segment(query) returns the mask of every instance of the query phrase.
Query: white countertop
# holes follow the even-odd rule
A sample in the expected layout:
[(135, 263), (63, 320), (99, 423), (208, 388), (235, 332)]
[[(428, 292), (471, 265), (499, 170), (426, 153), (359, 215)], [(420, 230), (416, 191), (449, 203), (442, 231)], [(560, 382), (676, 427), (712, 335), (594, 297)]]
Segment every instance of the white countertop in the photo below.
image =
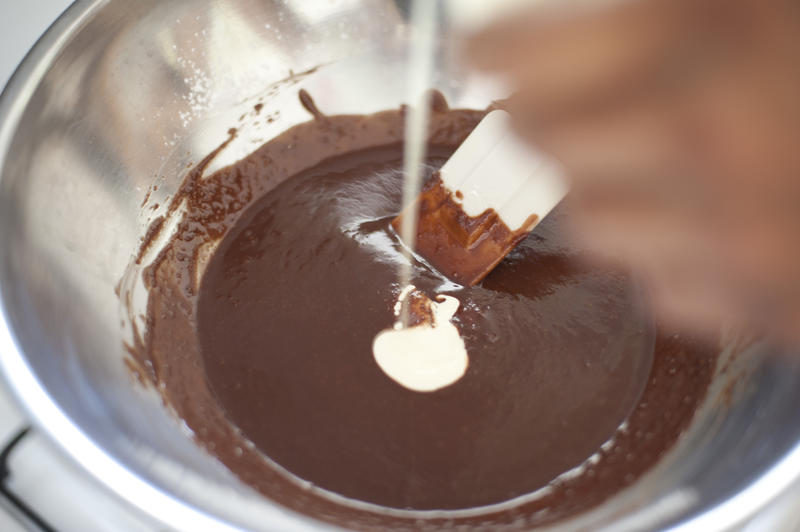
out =
[(18, 64), (40, 36), (57, 17), (71, 2), (67, 0), (0, 0), (0, 86), (4, 86)]

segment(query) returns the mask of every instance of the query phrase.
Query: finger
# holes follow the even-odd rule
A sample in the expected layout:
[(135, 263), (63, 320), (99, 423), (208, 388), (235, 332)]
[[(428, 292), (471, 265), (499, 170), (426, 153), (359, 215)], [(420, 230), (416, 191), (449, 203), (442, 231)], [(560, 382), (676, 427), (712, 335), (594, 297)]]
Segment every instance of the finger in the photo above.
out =
[[(470, 59), (479, 67), (503, 73), (518, 87), (531, 92), (531, 100), (539, 103), (537, 110), (543, 114), (557, 109), (573, 108), (585, 99), (603, 101), (610, 98), (628, 100), (626, 86), (640, 86), (641, 81), (655, 78), (671, 80), (673, 68), (692, 63), (686, 59), (696, 55), (695, 42), (707, 40), (707, 26), (719, 18), (709, 4), (716, 4), (718, 0), (649, 0), (643, 1), (621, 2), (595, 9), (572, 10), (552, 9), (545, 13), (533, 9), (527, 17), (521, 16), (510, 22), (499, 24), (475, 37), (468, 48)], [(655, 75), (660, 70), (667, 70), (668, 75)]]

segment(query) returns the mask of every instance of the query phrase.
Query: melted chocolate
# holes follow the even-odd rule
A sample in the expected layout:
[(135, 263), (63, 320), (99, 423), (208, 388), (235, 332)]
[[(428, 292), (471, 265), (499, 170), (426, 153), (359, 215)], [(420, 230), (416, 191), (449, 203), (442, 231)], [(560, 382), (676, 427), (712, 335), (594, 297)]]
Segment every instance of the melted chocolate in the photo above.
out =
[[(348, 497), (397, 508), (454, 509), (492, 504), (531, 492), (586, 459), (611, 437), (636, 404), (650, 371), (654, 335), (634, 311), (632, 290), (623, 276), (579, 267), (574, 257), (580, 251), (563, 244), (557, 233), (564, 212), (549, 217), (535, 238), (526, 239), (481, 287), (442, 290), (445, 280), (419, 264), (411, 283), (428, 294), (446, 293), (461, 300), (455, 319), (471, 359), (466, 375), (453, 386), (425, 395), (402, 388), (380, 371), (370, 349), (374, 336), (394, 323), (392, 308), (401, 288), (396, 283), (401, 251), (388, 226), (400, 207), (401, 145), (339, 156), (285, 182), (255, 204), (226, 237), (206, 270), (199, 297), (199, 337), (209, 383), (233, 422), (266, 454), (305, 480)], [(431, 158), (430, 165), (441, 165), (445, 158)]]
[(512, 231), (493, 208), (488, 209), (476, 217), (467, 216), (458, 200), (462, 191), (456, 191), (455, 198), (442, 181), (439, 173), (435, 172), (426, 183), (416, 201), (404, 209), (391, 223), (395, 231), (400, 235), (403, 216), (413, 215), (418, 217), (417, 229), (414, 250), (446, 277), (462, 285), (473, 286), (479, 282), (513, 249), (523, 240), (538, 221), (537, 214), (530, 215), (520, 228)]
[[(466, 375), (455, 384), (431, 394), (405, 390), (381, 372), (370, 353), (373, 336), (392, 324), (399, 246), (388, 225), (400, 210), (402, 110), (366, 116), (321, 116), (311, 101), (316, 120), (294, 127), (236, 164), (201, 180), (202, 166), (191, 173), (173, 202), (188, 205), (175, 233), (146, 273), (150, 290), (147, 329), (132, 353), (140, 370), (155, 384), (203, 445), (245, 481), (280, 504), (339, 525), (372, 530), (423, 530), (460, 525), (481, 530), (490, 525), (512, 530), (548, 523), (587, 509), (636, 480), (675, 442), (706, 392), (717, 356), (712, 349), (657, 329), (637, 312), (638, 293), (623, 272), (585, 267), (581, 251), (562, 235), (568, 206), (556, 208), (478, 287), (458, 288), (421, 264), (415, 264), (414, 284), (429, 295), (448, 293), (462, 302), (454, 319), (471, 357)], [(431, 119), (429, 172), (442, 164), (484, 114), (437, 105)], [(535, 499), (471, 516), (404, 516), (338, 502), (289, 478), (274, 462), (296, 476), (340, 495), (389, 507), (412, 509), (458, 509), (498, 503), (548, 485), (553, 488)], [(559, 475), (596, 454), (579, 475), (552, 482)], [(206, 268), (202, 256), (214, 249)]]

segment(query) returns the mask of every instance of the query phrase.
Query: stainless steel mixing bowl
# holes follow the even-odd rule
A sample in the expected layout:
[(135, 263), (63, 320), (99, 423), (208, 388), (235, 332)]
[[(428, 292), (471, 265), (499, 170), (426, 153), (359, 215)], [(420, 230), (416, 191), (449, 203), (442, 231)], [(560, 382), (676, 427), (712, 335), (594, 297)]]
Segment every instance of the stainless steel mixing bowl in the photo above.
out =
[[(13, 391), (39, 426), (64, 450), (117, 494), (177, 530), (265, 529), (286, 531), (328, 528), (320, 522), (290, 512), (258, 496), (192, 443), (188, 430), (163, 407), (156, 394), (135, 384), (124, 368), (124, 342), (131, 332), (121, 325), (121, 305), (114, 288), (126, 272), (149, 218), (159, 213), (191, 161), (196, 161), (224, 140), (228, 127), (241, 126), (238, 144), (225, 151), (221, 162), (234, 160), (267, 138), (308, 117), (295, 102), (297, 87), (305, 86), (327, 112), (365, 112), (399, 105), (404, 98), (404, 61), (408, 30), (403, 9), (384, 0), (169, 0), (101, 0), (77, 2), (54, 24), (27, 57), (6, 88), (0, 102), (0, 342), (0, 364)], [(614, 530), (668, 528), (704, 531), (723, 529), (751, 514), (792, 483), (800, 471), (800, 358), (769, 353), (765, 346), (729, 340), (709, 399), (681, 443), (652, 472), (594, 511), (562, 526), (566, 529)], [(436, 84), (456, 106), (484, 106), (496, 93), (490, 84), (463, 72), (448, 57), (447, 29), (442, 30)], [(281, 111), (271, 122), (250, 112), (259, 97), (269, 109)], [(152, 184), (158, 185), (143, 210), (143, 200)], [(295, 74), (319, 66), (313, 73)]]

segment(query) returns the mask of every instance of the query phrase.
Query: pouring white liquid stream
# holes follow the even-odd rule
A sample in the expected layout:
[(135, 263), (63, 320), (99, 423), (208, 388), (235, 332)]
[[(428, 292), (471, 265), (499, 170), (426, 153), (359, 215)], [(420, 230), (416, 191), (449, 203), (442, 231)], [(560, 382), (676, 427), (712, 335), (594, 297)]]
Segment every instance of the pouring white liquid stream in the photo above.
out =
[[(509, 117), (505, 111), (495, 110), (484, 118), (440, 170), (441, 184), (460, 207), (463, 215), (474, 217), (493, 211), (509, 231), (529, 231), (561, 201), (568, 189), (557, 163), (519, 141), (512, 132)], [(419, 211), (406, 207), (400, 219), (399, 231), (404, 259), (398, 274), (401, 291), (397, 299), (395, 328), (380, 333), (373, 343), (373, 353), (378, 364), (391, 378), (408, 388), (420, 391), (431, 391), (451, 384), (463, 375), (468, 361), (466, 351), (457, 329), (450, 321), (460, 304), (453, 296), (435, 296), (422, 323), (409, 328), (409, 299), (414, 251), (418, 245), (424, 257), (436, 264), (436, 257), (429, 256), (442, 244), (438, 232), (418, 234)], [(433, 79), (435, 33), (439, 2), (432, 0), (416, 0), (412, 3), (408, 71), (408, 108), (405, 122), (403, 206), (413, 205), (420, 193), (427, 141), (430, 110), (429, 92)], [(452, 243), (451, 257), (458, 257), (456, 263), (442, 264), (441, 271), (460, 274), (456, 278), (472, 283), (479, 281), (514, 247), (510, 233), (503, 242), (496, 242), (483, 256), (479, 247), (468, 247), (460, 241)], [(439, 312), (441, 308), (452, 309), (452, 313)], [(416, 294), (417, 300), (424, 295)]]
[[(413, 254), (418, 216), (405, 216), (400, 229), (404, 258), (398, 273), (399, 285), (402, 289), (394, 309), (396, 320), (394, 327), (378, 334), (373, 343), (373, 353), (377, 364), (391, 378), (408, 389), (423, 392), (432, 391), (448, 386), (463, 376), (468, 364), (467, 352), (457, 329), (450, 321), (460, 303), (452, 296), (438, 296), (439, 301), (430, 301), (429, 306), (433, 320), (409, 328), (409, 305), (405, 304), (414, 288), (411, 284)], [(426, 155), (427, 135), (430, 111), (429, 90), (432, 85), (435, 37), (438, 2), (429, 0), (415, 0), (411, 6), (410, 49), (408, 68), (408, 106), (404, 131), (403, 185), (402, 204), (407, 205), (414, 201), (421, 189), (422, 168)]]
[[(408, 84), (407, 93), (408, 106), (405, 120), (403, 166), (403, 184), (402, 205), (408, 205), (415, 200), (420, 191), (422, 176), (422, 167), (426, 154), (427, 134), (430, 111), (428, 90), (431, 86), (434, 62), (434, 45), (438, 2), (430, 0), (414, 0), (411, 7), (410, 46), (407, 73)], [(401, 241), (408, 247), (403, 247), (404, 261), (399, 270), (399, 286), (406, 287), (410, 285), (413, 258), (412, 251), (415, 244), (418, 215), (404, 217), (400, 232)], [(404, 328), (408, 323), (408, 312), (401, 308), (401, 321)]]

